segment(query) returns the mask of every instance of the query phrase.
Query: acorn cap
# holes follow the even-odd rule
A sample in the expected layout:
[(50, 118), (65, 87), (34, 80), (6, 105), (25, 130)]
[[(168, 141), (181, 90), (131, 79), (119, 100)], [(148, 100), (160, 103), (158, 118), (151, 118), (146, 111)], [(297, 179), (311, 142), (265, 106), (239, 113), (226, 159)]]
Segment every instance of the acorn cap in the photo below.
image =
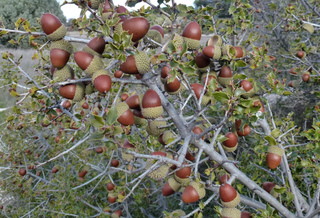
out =
[(203, 74), (207, 73), (207, 72), (210, 67), (211, 66), (209, 66), (202, 68), (198, 68), (197, 71), (197, 73), (202, 75)]
[(153, 29), (149, 29), (148, 33), (146, 35), (143, 40), (144, 40), (144, 43), (149, 45), (151, 48), (155, 48), (159, 47), (159, 45), (153, 42), (148, 39), (149, 38), (160, 44), (162, 43), (162, 38), (163, 40), (162, 34), (157, 30)]
[(94, 56), (94, 57), (85, 71), (86, 74), (90, 76), (91, 76), (97, 71), (103, 68), (103, 63), (100, 57), (98, 56)]
[(76, 86), (76, 91), (74, 96), (72, 100), (76, 102), (79, 102), (84, 98), (85, 94), (85, 87), (83, 83), (81, 82), (82, 83), (77, 83)]
[(201, 106), (205, 106), (210, 103), (211, 99), (209, 96), (203, 95), (201, 102)]
[(164, 132), (163, 132), (161, 136), (162, 140), (164, 144), (164, 145), (168, 144), (168, 141), (175, 138), (174, 133), (173, 135), (172, 131), (168, 130)]
[(240, 202), (240, 194), (239, 196), (238, 191), (237, 193), (236, 198), (232, 200), (229, 202), (224, 202), (221, 200), (222, 205), (225, 207), (232, 208), (237, 206)]
[(246, 98), (246, 99), (251, 97), (255, 95), (256, 92), (254, 86), (252, 86), (254, 87), (250, 90), (240, 95), (244, 98)]
[(111, 73), (108, 71), (104, 69), (101, 69), (95, 72), (94, 73), (92, 76), (92, 83), (93, 85), (95, 80), (98, 76), (103, 75), (109, 75), (107, 76), (111, 77)]
[(60, 40), (52, 42), (50, 48), (49, 48), (50, 50), (55, 49), (60, 49), (65, 51), (69, 53), (70, 55), (73, 51), (73, 47), (71, 43), (63, 39)]
[(229, 51), (232, 46), (227, 44), (228, 45), (224, 45), (222, 48), (222, 54), (225, 55), (229, 56)]
[(276, 192), (275, 189), (275, 188), (278, 189), (281, 187), (277, 185), (276, 185), (271, 189), (270, 194), (275, 198), (279, 197), (280, 193)]
[[(162, 164), (160, 167), (153, 171), (148, 174), (150, 178), (156, 179), (156, 180), (164, 178), (167, 174), (170, 166), (166, 164)], [(146, 163), (146, 170), (150, 168), (157, 160), (152, 159), (148, 159)], [(172, 155), (170, 153), (166, 153), (166, 157), (172, 159)]]
[(241, 211), (236, 208), (223, 208), (221, 212), (221, 216), (223, 217), (232, 218), (241, 218)]
[(198, 182), (194, 181), (193, 181), (188, 185), (191, 185), (197, 192), (199, 196), (199, 199), (203, 199), (201, 198), (205, 197), (206, 193), (204, 186), (204, 185)]
[(108, 197), (110, 197), (114, 198), (118, 196), (118, 194), (113, 190), (108, 192)]
[(183, 43), (184, 42), (183, 37), (182, 37), (176, 33), (175, 33), (173, 37), (172, 42), (176, 49), (178, 49)]
[(138, 126), (141, 126), (145, 124), (146, 123), (146, 119), (138, 117), (139, 116), (134, 116), (134, 124)]
[(176, 181), (173, 177), (171, 177), (168, 179), (168, 183), (169, 185), (172, 189), (173, 190), (175, 191), (173, 192), (177, 192), (181, 187), (180, 183)]
[(148, 57), (146, 53), (144, 52), (140, 52), (134, 55), (135, 63), (139, 73), (142, 74), (148, 73), (150, 69), (150, 62)]
[(104, 2), (101, 0), (90, 0), (91, 4), (90, 8), (91, 8), (95, 10), (97, 10), (99, 7), (100, 3)]
[(170, 213), (170, 217), (168, 218), (175, 218), (185, 216), (186, 214), (183, 210), (179, 209), (177, 210), (176, 210)]
[(268, 146), (268, 151), (266, 152), (276, 154), (282, 157), (283, 155), (283, 150), (277, 146), (270, 146), (269, 148)]
[(119, 117), (125, 112), (129, 109), (129, 107), (126, 102), (121, 102), (116, 105), (117, 111), (117, 117)]
[(157, 127), (166, 125), (166, 121), (162, 120), (148, 120), (148, 124), (146, 130), (150, 135), (157, 136), (161, 135), (165, 130), (164, 128), (159, 128)]
[(87, 44), (82, 50), (83, 51), (91, 54), (95, 56), (101, 57), (102, 55), (99, 53), (95, 51), (89, 47), (88, 46)]
[(70, 79), (74, 78), (74, 72), (73, 68), (69, 65), (68, 64), (63, 67), (64, 68), (58, 69), (56, 70), (53, 75), (53, 79), (58, 82), (62, 82), (68, 80), (66, 79)]
[(185, 178), (183, 179), (177, 176), (175, 171), (174, 176), (175, 180), (180, 183), (180, 184), (184, 186), (185, 185), (189, 183), (190, 182), (190, 178)]
[(230, 85), (233, 80), (233, 77), (220, 77), (218, 76), (217, 80), (221, 86), (222, 85), (223, 87), (227, 87), (225, 86)]
[(56, 41), (62, 39), (63, 39), (63, 38), (66, 34), (66, 27), (62, 24), (61, 26), (52, 33), (48, 35), (47, 36), (48, 39), (52, 41)]
[(236, 145), (237, 146), (232, 147), (228, 147), (224, 145), (222, 145), (223, 149), (228, 152), (232, 152), (236, 150), (238, 146), (238, 142)]
[(207, 45), (210, 46), (221, 46), (222, 44), (222, 39), (220, 35), (214, 35), (207, 41)]
[(122, 158), (124, 161), (128, 161), (129, 162), (133, 160), (134, 156), (131, 154), (126, 153), (126, 151), (131, 150), (129, 151), (133, 151), (136, 149), (134, 148), (122, 148), (122, 150), (121, 154)]
[(87, 85), (86, 84), (85, 90), (85, 94), (88, 95), (92, 94), (94, 91), (94, 87), (91, 83)]
[(195, 50), (199, 48), (200, 46), (200, 40), (190, 39), (192, 38), (183, 37), (185, 42), (186, 42), (187, 45), (189, 50)]
[(314, 28), (311, 24), (307, 23), (303, 23), (302, 27), (310, 33), (312, 33), (310, 34), (314, 33)]
[(221, 47), (219, 46), (215, 46), (214, 56), (212, 57), (215, 61), (216, 60), (221, 58), (222, 50), (221, 52)]

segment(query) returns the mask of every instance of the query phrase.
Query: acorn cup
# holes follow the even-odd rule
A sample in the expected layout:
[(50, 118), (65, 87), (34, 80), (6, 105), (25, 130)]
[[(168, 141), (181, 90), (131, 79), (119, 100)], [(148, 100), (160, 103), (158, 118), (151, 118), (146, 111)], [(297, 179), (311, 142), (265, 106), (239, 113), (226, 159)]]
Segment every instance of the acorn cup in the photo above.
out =
[[(216, 72), (212, 71), (210, 72), (209, 73), (207, 83), (207, 88), (209, 84), (212, 79), (217, 80), (217, 76)], [(207, 73), (205, 73), (201, 74), (200, 82), (201, 80), (202, 82), (202, 84), (205, 85), (207, 76)]]
[(283, 150), (277, 146), (270, 146), (268, 149), (266, 159), (267, 164), (270, 169), (274, 169), (278, 167), (280, 165), (282, 156), (283, 156)]
[(227, 54), (229, 57), (230, 58), (241, 58), (245, 56), (246, 55), (246, 51), (244, 47), (242, 46), (230, 46), (228, 50), (227, 48)]
[(310, 33), (313, 34), (314, 32), (314, 28), (311, 24), (307, 23), (303, 23), (302, 27)]
[(236, 208), (222, 208), (221, 214), (222, 218), (241, 218), (241, 211)]
[(85, 94), (88, 95), (92, 94), (94, 91), (94, 87), (91, 83), (85, 86)]
[(141, 110), (137, 109), (133, 109), (132, 111), (134, 116), (134, 123), (135, 125), (140, 126), (144, 125), (146, 123), (146, 119), (143, 116)]
[(61, 82), (65, 81), (69, 79), (73, 79), (74, 77), (74, 71), (71, 67), (71, 66), (67, 64), (63, 68), (55, 70), (53, 76), (53, 80), (55, 80), (57, 82)]
[(221, 185), (219, 189), (219, 193), (222, 205), (229, 208), (236, 207), (240, 202), (240, 196), (236, 190), (230, 185), (227, 183), (225, 183)]
[(122, 158), (124, 161), (128, 161), (129, 162), (133, 160), (134, 156), (131, 154), (127, 154), (126, 151), (128, 150), (133, 151), (135, 150), (135, 146), (132, 144), (127, 140), (125, 140), (121, 148), (122, 148), (122, 153), (121, 151)]
[(202, 50), (204, 51), (202, 51), (204, 55), (215, 60), (216, 60), (220, 59), (221, 55), (222, 51), (221, 53), (221, 49), (220, 47), (216, 45), (217, 46), (207, 46)]
[(244, 98), (249, 98), (251, 97), (256, 93), (254, 87), (250, 81), (246, 80), (242, 80), (240, 83), (240, 87), (241, 87), (247, 92), (241, 95)]
[(154, 119), (160, 117), (163, 113), (163, 108), (161, 104), (161, 100), (159, 96), (156, 92), (155, 90), (150, 89), (148, 90), (147, 90), (143, 96), (141, 103), (141, 108), (142, 114), (145, 118), (150, 119)]
[(162, 195), (165, 196), (169, 196), (178, 191), (181, 187), (180, 183), (176, 181), (173, 177), (170, 177), (166, 183), (164, 185), (162, 189)]
[(218, 83), (224, 87), (227, 87), (225, 86), (230, 85), (233, 80), (232, 73), (232, 72), (229, 66), (223, 66), (220, 71), (218, 77), (217, 81), (220, 82)]
[(91, 40), (90, 40), (88, 44), (82, 49), (83, 51), (88, 53), (94, 55), (101, 57), (103, 52), (104, 52), (105, 48), (105, 41), (103, 37), (95, 37)]
[(184, 38), (179, 35), (176, 33), (173, 35), (172, 42), (177, 51), (180, 47), (180, 45), (181, 47), (184, 41)]
[(103, 6), (102, 14), (101, 19), (102, 17), (102, 20), (106, 22), (108, 20), (110, 15), (112, 15), (112, 8), (108, 0), (106, 0)]
[(96, 10), (100, 7), (98, 6), (105, 0), (92, 0), (88, 1), (88, 6), (92, 9)]
[(263, 185), (263, 189), (270, 194), (275, 198), (279, 197), (279, 192), (278, 194), (275, 190), (275, 188), (280, 188), (279, 186), (272, 182), (264, 182)]
[(66, 28), (61, 22), (55, 15), (48, 13), (46, 13), (42, 15), (41, 20), (41, 25), (44, 32), (47, 36), (48, 39), (52, 41), (56, 41), (62, 39), (66, 34)]
[(63, 97), (72, 100), (76, 102), (79, 102), (84, 98), (85, 94), (85, 87), (83, 83), (78, 83), (74, 84), (70, 84), (63, 86), (62, 85), (59, 89), (59, 94)]
[(166, 125), (166, 121), (162, 120), (148, 120), (148, 124), (146, 130), (150, 135), (155, 136), (160, 136), (165, 130), (165, 128), (160, 128), (158, 127)]
[[(156, 48), (160, 46), (159, 45), (151, 41), (152, 40), (158, 43), (161, 44), (164, 36), (164, 31), (162, 27), (158, 25), (156, 25), (151, 27), (146, 35), (143, 39), (144, 43), (147, 44), (148, 44), (148, 46), (152, 48)], [(151, 40), (149, 40), (150, 38)]]
[(172, 132), (171, 130), (168, 130), (164, 132), (159, 136), (159, 142), (163, 145), (165, 145), (169, 144), (169, 140), (172, 140), (176, 138)]
[(223, 146), (224, 150), (228, 152), (232, 152), (236, 150), (238, 145), (237, 141), (237, 137), (236, 134), (232, 133), (233, 132), (229, 132), (224, 136), (228, 138), (228, 139), (223, 142)]
[(207, 42), (207, 46), (221, 46), (222, 44), (222, 39), (220, 35), (213, 35)]
[(133, 125), (134, 121), (134, 116), (132, 112), (129, 108), (129, 107), (126, 102), (121, 102), (116, 105), (117, 111), (117, 117), (118, 117), (117, 121), (123, 125), (127, 126), (129, 125)]
[[(169, 170), (170, 164), (162, 164), (160, 167), (155, 170), (154, 170), (148, 174), (150, 178), (152, 178), (156, 180), (161, 179), (165, 177)], [(160, 151), (156, 151), (156, 152), (151, 153), (151, 155), (158, 155), (170, 158), (171, 159), (172, 159), (172, 155), (169, 153), (164, 152)], [(152, 159), (148, 159), (146, 163), (146, 170), (148, 170), (157, 160)]]
[(194, 21), (193, 21), (186, 25), (186, 26), (183, 31), (182, 36), (183, 37), (185, 42), (187, 43), (188, 49), (193, 50), (198, 49), (200, 46), (201, 33), (201, 29), (198, 23)]
[(50, 49), (50, 60), (52, 64), (52, 66), (59, 69), (64, 67), (67, 63), (70, 57), (70, 55), (73, 51), (73, 47), (72, 44), (65, 40), (61, 39), (62, 40), (55, 41), (51, 44)]
[(125, 62), (123, 62), (120, 66), (120, 70), (124, 72), (124, 73), (133, 74), (144, 74), (149, 72), (150, 68), (150, 62), (148, 57), (146, 53), (144, 52), (143, 52), (136, 53), (138, 54), (128, 56)]
[(232, 46), (227, 44), (223, 46), (222, 49), (222, 55), (230, 57), (229, 56), (229, 51)]
[(74, 56), (75, 61), (80, 68), (85, 71), (85, 72), (88, 76), (92, 76), (95, 72), (103, 68), (103, 63), (100, 57), (99, 56), (95, 56), (89, 53), (83, 51), (79, 51), (75, 53)]
[(108, 200), (110, 204), (111, 202), (111, 204), (116, 202), (117, 198), (117, 196), (118, 196), (116, 192), (112, 191), (109, 191), (108, 196)]
[(112, 85), (111, 75), (109, 71), (102, 69), (101, 69), (97, 71), (92, 75), (92, 83), (97, 90), (102, 93), (107, 93), (110, 89)]
[(184, 203), (191, 203), (195, 202), (204, 197), (205, 197), (206, 192), (204, 186), (205, 185), (195, 181), (192, 181), (186, 188), (183, 192), (182, 195), (182, 199)]
[[(204, 86), (200, 84), (196, 83), (192, 84), (191, 83), (191, 87), (195, 94), (197, 99), (199, 100), (201, 96), (201, 93), (204, 88)], [(211, 100), (209, 96), (206, 96), (206, 91), (205, 91), (202, 98), (201, 102), (201, 106), (205, 106), (205, 105), (209, 104), (209, 103)]]

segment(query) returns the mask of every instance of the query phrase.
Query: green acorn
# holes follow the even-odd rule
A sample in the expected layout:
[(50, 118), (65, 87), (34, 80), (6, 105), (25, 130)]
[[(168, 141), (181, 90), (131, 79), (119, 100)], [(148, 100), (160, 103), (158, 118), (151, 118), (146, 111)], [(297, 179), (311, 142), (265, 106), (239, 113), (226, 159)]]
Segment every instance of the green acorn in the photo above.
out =
[(73, 53), (73, 47), (71, 43), (63, 39), (60, 40), (52, 42), (49, 49), (51, 50), (54, 49), (60, 49), (65, 51), (69, 53), (69, 54)]
[(310, 33), (313, 34), (314, 32), (314, 28), (311, 24), (307, 23), (303, 23), (302, 27)]
[(74, 72), (73, 68), (70, 67), (72, 66), (67, 65), (66, 64), (63, 68), (59, 69), (56, 70), (53, 75), (53, 79), (57, 82), (62, 82), (67, 80), (68, 79), (73, 79), (74, 77)]
[(166, 125), (166, 121), (162, 120), (148, 120), (148, 125), (146, 129), (146, 130), (150, 135), (157, 136), (161, 135), (165, 130), (164, 128), (159, 128), (157, 127)]
[(241, 218), (241, 211), (236, 208), (223, 208), (221, 212), (221, 216), (223, 217), (234, 218)]
[(181, 45), (182, 47), (183, 41), (184, 43), (183, 37), (182, 37), (176, 33), (175, 33), (173, 37), (172, 42), (175, 48), (178, 49)]
[(221, 46), (222, 44), (222, 39), (220, 35), (213, 35), (207, 42), (207, 46)]
[(179, 218), (186, 215), (186, 214), (183, 210), (179, 209), (177, 210), (176, 210), (170, 213), (170, 218)]

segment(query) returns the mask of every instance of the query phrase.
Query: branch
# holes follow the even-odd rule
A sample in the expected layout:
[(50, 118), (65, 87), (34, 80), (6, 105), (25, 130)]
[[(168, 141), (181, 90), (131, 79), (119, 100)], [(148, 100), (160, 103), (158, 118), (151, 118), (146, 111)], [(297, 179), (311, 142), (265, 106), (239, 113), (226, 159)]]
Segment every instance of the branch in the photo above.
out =
[(169, 14), (161, 9), (161, 8), (156, 6), (153, 4), (148, 0), (144, 0), (145, 3), (149, 4), (152, 8), (161, 11), (159, 12), (163, 14), (171, 20), (170, 14)]

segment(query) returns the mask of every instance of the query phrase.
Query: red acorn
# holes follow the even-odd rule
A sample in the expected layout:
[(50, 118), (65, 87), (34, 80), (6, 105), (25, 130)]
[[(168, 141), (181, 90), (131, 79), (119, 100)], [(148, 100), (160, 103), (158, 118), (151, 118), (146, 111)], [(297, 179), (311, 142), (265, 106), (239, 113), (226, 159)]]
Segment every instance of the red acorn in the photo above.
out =
[(129, 36), (130, 35), (132, 34), (132, 41), (135, 42), (143, 38), (147, 33), (149, 29), (150, 25), (149, 21), (143, 17), (134, 17), (126, 20), (122, 23), (122, 27), (124, 31), (128, 31)]
[(222, 205), (225, 207), (233, 207), (237, 206), (240, 202), (240, 197), (238, 193), (232, 186), (227, 183), (223, 183), (220, 187), (219, 189), (219, 193), (221, 201), (222, 201)]
[(107, 189), (108, 191), (112, 191), (115, 187), (116, 186), (112, 183), (110, 181), (107, 185)]
[(141, 109), (143, 117), (147, 118), (148, 119), (154, 119), (160, 117), (163, 113), (163, 109), (161, 104), (161, 100), (158, 94), (154, 90), (150, 89), (146, 91), (142, 99), (141, 105), (142, 109)]

